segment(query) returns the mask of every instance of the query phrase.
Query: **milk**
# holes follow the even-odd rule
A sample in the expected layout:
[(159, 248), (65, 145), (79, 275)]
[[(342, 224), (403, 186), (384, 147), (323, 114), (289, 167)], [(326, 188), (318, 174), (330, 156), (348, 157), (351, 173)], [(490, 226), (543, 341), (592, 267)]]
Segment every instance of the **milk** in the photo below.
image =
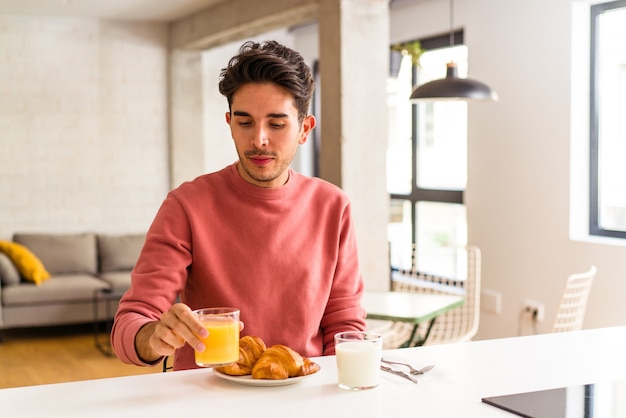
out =
[(374, 387), (378, 385), (380, 380), (380, 362), (382, 354), (382, 345), (380, 341), (362, 340), (353, 340), (355, 341), (341, 342), (335, 346), (338, 374), (338, 382), (340, 387), (346, 389), (362, 389)]

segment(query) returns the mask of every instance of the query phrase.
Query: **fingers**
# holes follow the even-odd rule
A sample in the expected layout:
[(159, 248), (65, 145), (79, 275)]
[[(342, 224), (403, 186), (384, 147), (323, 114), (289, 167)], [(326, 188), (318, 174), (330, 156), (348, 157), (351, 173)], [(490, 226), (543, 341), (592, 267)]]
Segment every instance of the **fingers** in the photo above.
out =
[[(208, 337), (208, 331), (202, 324), (188, 306), (182, 303), (177, 303), (161, 316), (160, 320), (153, 323), (146, 327), (142, 335), (149, 335), (148, 340), (147, 347), (140, 341), (146, 341), (138, 337), (136, 344), (141, 357), (146, 360), (155, 360), (160, 357), (173, 355), (176, 349), (188, 344), (196, 350), (202, 352), (206, 348), (201, 339)], [(244, 323), (240, 320), (240, 331), (244, 329)]]
[(203, 351), (205, 347), (200, 338), (204, 338), (208, 336), (208, 332), (201, 324), (188, 306), (181, 303), (172, 306), (169, 311), (165, 312), (155, 327), (151, 344), (154, 351), (162, 355), (171, 355), (174, 351), (187, 343), (196, 350)]

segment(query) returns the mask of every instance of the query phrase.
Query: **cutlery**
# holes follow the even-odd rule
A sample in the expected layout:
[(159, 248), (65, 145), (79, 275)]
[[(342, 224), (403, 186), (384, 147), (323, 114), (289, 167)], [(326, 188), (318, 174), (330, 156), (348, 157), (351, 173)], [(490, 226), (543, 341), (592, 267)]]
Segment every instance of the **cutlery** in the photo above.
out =
[(419, 382), (414, 378), (408, 374), (404, 372), (392, 369), (391, 367), (386, 367), (388, 366), (381, 365), (380, 367), (382, 371), (388, 372), (407, 379), (411, 381), (416, 384)]
[(410, 364), (398, 362), (389, 361), (384, 359), (380, 359), (383, 363), (401, 365), (408, 367), (412, 375), (418, 375), (423, 374), (434, 368), (434, 365), (428, 365), (418, 370), (418, 369), (413, 368)]

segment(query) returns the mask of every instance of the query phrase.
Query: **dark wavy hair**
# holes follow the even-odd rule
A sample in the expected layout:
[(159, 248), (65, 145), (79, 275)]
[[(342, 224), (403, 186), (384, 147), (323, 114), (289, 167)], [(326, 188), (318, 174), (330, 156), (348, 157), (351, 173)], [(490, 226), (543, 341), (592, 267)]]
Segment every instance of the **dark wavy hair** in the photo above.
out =
[(220, 75), (219, 92), (227, 98), (230, 111), (232, 103), (232, 97), (239, 87), (247, 83), (262, 83), (266, 82), (273, 83), (289, 91), (293, 96), (300, 123), (307, 113), (314, 89), (314, 79), (310, 68), (299, 53), (274, 41), (268, 41), (262, 44), (251, 41), (247, 41), (240, 47), (239, 54), (231, 58), (226, 68), (222, 69)]

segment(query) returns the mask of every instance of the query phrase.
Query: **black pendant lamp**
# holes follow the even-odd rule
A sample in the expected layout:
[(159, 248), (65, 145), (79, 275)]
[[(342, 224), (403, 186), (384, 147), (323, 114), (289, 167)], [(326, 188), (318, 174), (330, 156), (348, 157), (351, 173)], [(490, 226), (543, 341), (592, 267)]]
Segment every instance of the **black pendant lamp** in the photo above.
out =
[[(410, 102), (429, 101), (443, 101), (454, 100), (467, 101), (480, 100), (485, 101), (489, 100), (493, 101), (498, 100), (497, 94), (484, 83), (466, 78), (459, 78), (457, 74), (457, 66), (455, 62), (449, 62), (447, 65), (446, 77), (443, 79), (434, 80), (415, 87), (410, 97)], [(453, 46), (454, 41), (453, 22), (453, 0), (450, 0), (450, 46)]]

